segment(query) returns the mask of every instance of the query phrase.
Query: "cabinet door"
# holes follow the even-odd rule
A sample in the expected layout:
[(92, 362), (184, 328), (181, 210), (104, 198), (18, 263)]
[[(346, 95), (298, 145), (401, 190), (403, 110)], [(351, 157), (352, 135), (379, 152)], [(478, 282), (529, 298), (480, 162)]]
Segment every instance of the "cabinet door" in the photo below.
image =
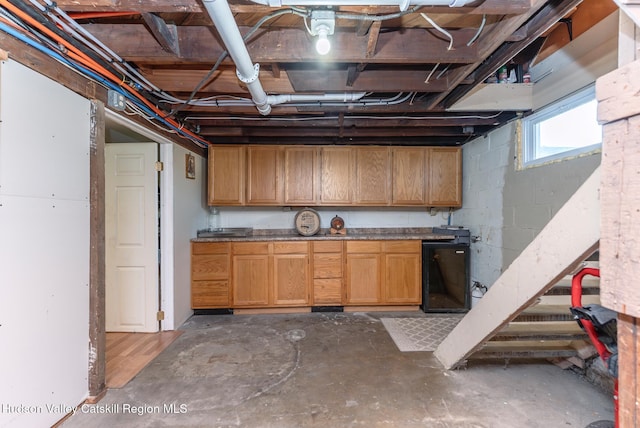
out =
[(428, 204), (432, 206), (443, 206), (458, 207), (462, 205), (462, 173), (461, 150), (458, 148), (429, 148), (429, 175), (428, 182), (429, 196)]
[(354, 149), (356, 154), (356, 181), (355, 202), (364, 205), (388, 205), (390, 202), (390, 173), (389, 148), (385, 147), (378, 147), (372, 148), (366, 147), (359, 147)]
[(400, 304), (405, 304), (410, 303), (417, 304), (421, 303), (421, 254), (385, 254), (385, 261), (384, 301), (385, 303)]
[(309, 304), (310, 291), (309, 258), (308, 254), (276, 254), (273, 256), (274, 292), (274, 297), (273, 301), (274, 305), (287, 306), (305, 306)]
[(329, 205), (344, 205), (351, 204), (353, 200), (353, 177), (355, 168), (354, 161), (354, 153), (352, 148), (345, 148), (323, 147), (321, 153), (321, 192), (320, 199), (322, 204)]
[(311, 205), (317, 203), (318, 170), (318, 149), (315, 147), (286, 147), (284, 150), (284, 201), (285, 205)]
[(282, 157), (282, 151), (279, 147), (271, 146), (265, 147), (248, 147), (248, 172), (247, 203), (253, 205), (275, 205), (282, 204), (283, 200)]
[(266, 254), (258, 255), (234, 255), (232, 261), (233, 266), (232, 275), (233, 303), (233, 307), (269, 306), (269, 255)]
[(346, 304), (351, 305), (360, 305), (377, 304), (381, 303), (380, 287), (381, 285), (381, 254), (347, 254), (346, 259)]
[(208, 203), (213, 206), (228, 205), (242, 205), (244, 202), (245, 180), (244, 182), (245, 170), (245, 151), (243, 147), (213, 146), (209, 146), (208, 153)]
[(392, 205), (426, 205), (427, 202), (425, 188), (425, 169), (427, 165), (425, 158), (428, 153), (423, 147), (411, 148), (404, 147), (402, 148), (396, 147), (392, 149)]

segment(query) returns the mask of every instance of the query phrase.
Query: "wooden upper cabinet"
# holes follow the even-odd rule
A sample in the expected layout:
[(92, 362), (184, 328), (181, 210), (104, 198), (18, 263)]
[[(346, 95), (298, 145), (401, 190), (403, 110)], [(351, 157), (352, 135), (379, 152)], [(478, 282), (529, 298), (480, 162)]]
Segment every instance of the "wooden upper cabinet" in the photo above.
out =
[(284, 184), (282, 178), (282, 163), (283, 153), (281, 148), (277, 146), (265, 146), (263, 147), (249, 147), (247, 152), (248, 164), (247, 204), (266, 205), (282, 205), (284, 199), (283, 196)]
[(458, 207), (462, 206), (462, 160), (461, 149), (457, 147), (409, 147), (353, 146), (287, 146), (266, 145), (262, 146), (213, 146), (209, 148), (209, 205), (294, 206), (415, 206)]
[(213, 206), (220, 205), (244, 205), (245, 181), (245, 148), (240, 146), (209, 146), (208, 153), (208, 204)]
[(285, 205), (315, 205), (318, 201), (318, 157), (319, 149), (315, 147), (285, 147), (284, 152), (284, 201)]
[(428, 170), (429, 174), (427, 182), (428, 196), (428, 205), (433, 206), (439, 206), (460, 207), (462, 204), (462, 163), (461, 161), (462, 153), (460, 148), (440, 147), (429, 148), (429, 153)]
[(356, 176), (355, 203), (363, 205), (387, 205), (391, 202), (390, 191), (390, 172), (389, 147), (360, 147), (355, 149), (356, 157)]
[(424, 147), (395, 147), (391, 149), (392, 163), (392, 205), (426, 205), (427, 201), (425, 187), (425, 174), (429, 152)]
[(336, 147), (323, 147), (321, 151), (321, 186), (320, 203), (324, 205), (348, 205), (353, 203), (353, 189), (355, 166), (355, 157), (354, 148)]

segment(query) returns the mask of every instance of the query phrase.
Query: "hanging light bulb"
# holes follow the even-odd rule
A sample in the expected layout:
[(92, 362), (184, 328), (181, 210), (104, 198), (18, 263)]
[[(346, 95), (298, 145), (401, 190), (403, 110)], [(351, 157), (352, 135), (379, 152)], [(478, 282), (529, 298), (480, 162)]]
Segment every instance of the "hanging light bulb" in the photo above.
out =
[(316, 51), (321, 55), (326, 55), (330, 51), (331, 45), (328, 39), (328, 28), (325, 26), (320, 26), (317, 29), (318, 39), (316, 43)]
[(309, 29), (312, 36), (317, 36), (316, 47), (318, 54), (325, 55), (330, 51), (331, 45), (328, 36), (334, 34), (335, 26), (335, 11), (323, 9), (321, 10), (313, 10), (311, 13), (311, 25)]

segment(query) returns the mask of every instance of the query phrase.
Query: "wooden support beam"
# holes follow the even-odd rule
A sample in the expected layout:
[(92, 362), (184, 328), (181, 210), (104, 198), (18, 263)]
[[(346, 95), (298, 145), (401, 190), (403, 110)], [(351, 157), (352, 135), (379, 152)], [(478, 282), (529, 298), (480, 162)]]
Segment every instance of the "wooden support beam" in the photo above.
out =
[(358, 76), (359, 72), (356, 65), (354, 64), (350, 64), (347, 69), (347, 79), (345, 85), (348, 87), (352, 87), (356, 80)]
[(640, 265), (638, 258), (640, 243), (637, 238), (640, 233), (640, 143), (640, 84), (637, 78), (640, 72), (640, 60), (637, 60), (598, 79), (596, 85), (596, 95), (599, 102), (598, 109), (598, 119), (605, 124), (603, 128), (602, 187), (602, 239), (601, 262), (603, 269), (601, 280), (601, 299), (604, 306), (622, 313), (640, 318), (640, 295), (634, 280), (640, 276)]
[(106, 390), (106, 343), (105, 320), (105, 210), (104, 204), (105, 184), (105, 108), (102, 102), (94, 100), (91, 104), (89, 156), (90, 154), (90, 251), (89, 316), (89, 362), (88, 385), (89, 395), (95, 402)]
[(142, 13), (142, 16), (149, 29), (162, 48), (171, 53), (179, 57), (180, 53), (179, 43), (178, 39), (177, 28), (175, 24), (167, 24), (163, 19), (156, 15), (151, 13)]
[(600, 236), (600, 206), (599, 199), (600, 169), (598, 168), (585, 182), (496, 281), (480, 301), (461, 321), (437, 348), (434, 354), (447, 370), (456, 367), (511, 321), (523, 310), (529, 306), (562, 278), (572, 272), (582, 261), (596, 250)]
[(598, 100), (598, 119), (603, 125), (602, 174), (601, 202), (602, 206), (602, 233), (600, 257), (601, 271), (601, 301), (604, 306), (619, 312), (617, 328), (618, 335), (619, 427), (637, 427), (640, 423), (640, 333), (640, 297), (636, 283), (640, 270), (638, 255), (640, 244), (637, 238), (640, 231), (640, 139), (640, 85), (637, 80), (640, 67), (640, 60), (636, 60), (598, 79), (596, 83), (596, 96)]
[[(421, 64), (427, 62), (456, 63), (476, 62), (478, 59), (476, 46), (467, 47), (465, 41), (473, 37), (475, 29), (450, 30), (457, 42), (453, 50), (447, 50), (449, 42), (421, 28), (409, 28), (402, 31), (379, 33), (376, 55), (365, 62), (370, 38), (353, 37), (353, 33), (338, 31), (332, 37), (331, 62), (355, 63), (364, 62), (407, 64)], [(183, 64), (214, 63), (225, 49), (213, 36), (210, 26), (177, 26), (178, 39), (190, 41), (180, 46), (180, 57), (163, 50), (143, 24), (83, 24), (83, 28), (102, 41), (126, 60), (141, 64), (147, 62), (173, 64), (178, 60)], [(311, 47), (310, 41), (306, 33), (294, 28), (284, 28), (279, 31), (268, 31), (246, 43), (248, 51), (253, 61), (261, 63), (273, 62), (284, 63), (318, 62), (317, 53)], [(251, 27), (240, 26), (240, 32), (245, 35)]]
[(640, 403), (637, 399), (640, 389), (640, 372), (638, 364), (638, 357), (640, 350), (640, 320), (631, 316), (620, 314), (617, 323), (618, 341), (619, 387), (618, 391), (619, 403), (619, 427), (624, 428), (634, 428), (640, 426)]
[(378, 21), (373, 23), (373, 24), (369, 30), (369, 35), (367, 43), (366, 58), (372, 58), (374, 57), (381, 27), (381, 23), (382, 22)]
[[(183, 12), (204, 13), (201, 3), (196, 0), (157, 0), (151, 1), (129, 0), (96, 0), (89, 2), (74, 0), (58, 0), (57, 5), (63, 10), (70, 12), (82, 12), (89, 9), (96, 12), (115, 12), (122, 11), (179, 13)], [(459, 7), (453, 8), (445, 6), (428, 8), (430, 13), (471, 14), (479, 15), (486, 14), (517, 14), (526, 13), (531, 6), (530, 0), (485, 0), (475, 7)], [(232, 0), (229, 5), (233, 13), (249, 13), (262, 14), (274, 11), (273, 7)], [(377, 14), (394, 13), (398, 11), (398, 6), (384, 6), (382, 7), (371, 7), (366, 13)], [(358, 6), (357, 8), (341, 7), (341, 10), (346, 11), (360, 12), (362, 8)]]

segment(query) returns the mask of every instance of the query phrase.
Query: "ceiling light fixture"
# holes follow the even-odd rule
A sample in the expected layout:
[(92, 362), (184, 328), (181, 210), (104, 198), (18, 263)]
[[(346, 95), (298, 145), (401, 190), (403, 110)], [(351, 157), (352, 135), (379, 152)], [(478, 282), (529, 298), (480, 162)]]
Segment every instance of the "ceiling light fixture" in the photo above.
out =
[(330, 51), (331, 45), (328, 36), (334, 34), (335, 24), (335, 12), (332, 10), (313, 10), (311, 13), (311, 21), (310, 32), (312, 36), (317, 36), (316, 49), (319, 55), (325, 55)]

